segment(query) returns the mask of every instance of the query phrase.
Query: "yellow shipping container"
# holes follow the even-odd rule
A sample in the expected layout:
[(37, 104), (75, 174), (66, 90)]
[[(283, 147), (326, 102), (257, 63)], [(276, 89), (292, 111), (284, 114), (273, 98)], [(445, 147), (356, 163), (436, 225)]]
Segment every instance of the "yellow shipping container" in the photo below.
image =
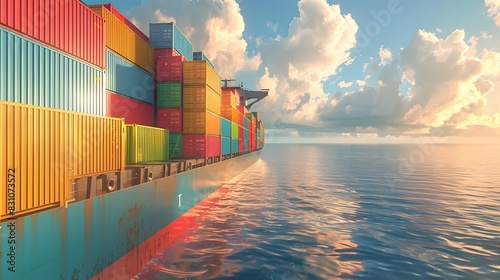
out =
[(121, 119), (88, 115), (9, 102), (0, 101), (0, 170), (0, 181), (8, 184), (0, 189), (0, 220), (49, 207), (62, 206), (69, 197), (73, 179), (92, 174), (97, 174), (125, 169), (125, 161), (123, 145), (124, 137), (123, 120)]
[(221, 101), (221, 96), (212, 89), (207, 85), (202, 86), (183, 86), (183, 105), (184, 109), (191, 110), (199, 110), (197, 111), (205, 110), (209, 110), (218, 115), (220, 115)]
[(216, 93), (221, 94), (221, 87), (220, 85), (221, 79), (217, 72), (204, 60), (199, 60), (195, 61), (187, 61), (183, 62), (183, 86), (196, 86), (194, 85), (202, 86), (207, 85), (213, 89)]
[(145, 41), (140, 37), (131, 29), (102, 5), (92, 5), (88, 7), (105, 19), (106, 23), (106, 46), (134, 64), (151, 73), (154, 73), (154, 51), (151, 45)]
[(203, 111), (191, 110), (183, 109), (183, 132), (186, 134), (205, 134), (220, 135), (220, 116), (213, 113), (209, 111)]

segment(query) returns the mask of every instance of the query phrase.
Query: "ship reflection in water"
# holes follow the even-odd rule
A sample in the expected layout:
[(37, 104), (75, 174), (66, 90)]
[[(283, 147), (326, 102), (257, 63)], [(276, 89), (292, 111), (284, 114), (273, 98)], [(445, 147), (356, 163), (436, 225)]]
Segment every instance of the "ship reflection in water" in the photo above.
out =
[[(188, 229), (150, 262), (136, 278), (141, 279), (212, 279), (220, 278), (247, 279), (384, 279), (444, 278), (497, 279), (499, 267), (500, 244), (493, 241), (500, 239), (500, 176), (495, 170), (495, 154), (500, 154), (500, 146), (434, 146), (421, 162), (401, 162), (416, 152), (416, 145), (351, 146), (347, 145), (268, 145), (260, 161), (234, 180), (238, 183), (207, 211)], [(297, 161), (293, 154), (303, 154), (301, 161)]]

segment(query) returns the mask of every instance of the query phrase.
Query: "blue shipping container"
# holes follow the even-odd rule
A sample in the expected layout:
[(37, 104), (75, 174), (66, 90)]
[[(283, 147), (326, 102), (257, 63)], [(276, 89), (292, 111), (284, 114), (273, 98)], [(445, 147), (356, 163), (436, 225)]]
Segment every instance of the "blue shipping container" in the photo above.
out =
[(246, 153), (249, 149), (248, 140), (244, 140), (244, 150)]
[(107, 66), (106, 85), (106, 89), (113, 92), (138, 100), (152, 104), (154, 103), (154, 76), (148, 72), (129, 62), (107, 48), (106, 57)]
[(149, 33), (150, 41), (151, 46), (155, 49), (173, 48), (179, 52), (184, 57), (189, 60), (193, 60), (193, 56), (192, 45), (189, 41), (173, 22), (169, 23), (150, 23), (150, 29)]
[(226, 119), (221, 117), (220, 119), (221, 121), (221, 136), (227, 137), (231, 137), (231, 123), (230, 121)]
[(203, 52), (193, 52), (193, 60), (203, 60), (207, 62), (211, 67), (215, 69), (214, 65), (211, 62), (205, 55)]
[(249, 129), (249, 121), (245, 116), (244, 118), (244, 127), (245, 129)]
[(249, 139), (249, 130), (248, 129), (244, 129), (244, 139), (245, 141)]
[(238, 143), (239, 143), (238, 139), (235, 139), (231, 138), (231, 153), (238, 153), (238, 149), (239, 147)]
[(103, 79), (104, 72), (100, 69), (24, 37), (0, 28), (0, 100), (15, 102), (32, 105), (98, 115), (106, 115), (106, 98)]
[(231, 154), (231, 138), (222, 136), (221, 139), (221, 155), (227, 155)]

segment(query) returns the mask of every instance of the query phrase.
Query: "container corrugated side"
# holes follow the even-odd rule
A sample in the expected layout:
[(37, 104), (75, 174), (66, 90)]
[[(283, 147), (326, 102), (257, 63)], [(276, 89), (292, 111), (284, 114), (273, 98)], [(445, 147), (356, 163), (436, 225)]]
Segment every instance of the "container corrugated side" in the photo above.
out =
[(248, 140), (244, 140), (244, 150), (246, 153), (249, 149)]
[(234, 107), (238, 106), (239, 102), (237, 102), (238, 97), (235, 94), (236, 89), (234, 88), (222, 88), (221, 92), (221, 105), (224, 106), (229, 106)]
[(221, 136), (227, 137), (231, 137), (231, 125), (232, 123), (228, 120), (224, 118), (221, 117), (220, 119), (221, 121)]
[(170, 133), (169, 136), (169, 154), (170, 158), (181, 158), (182, 156), (183, 148), (183, 135), (180, 133)]
[(107, 9), (102, 5), (92, 5), (94, 6), (89, 6), (92, 10), (103, 17), (106, 22), (106, 47), (112, 50), (129, 61), (150, 73), (154, 73), (154, 58), (153, 60), (154, 53), (152, 47), (125, 24), (121, 21)]
[(241, 137), (238, 141), (238, 150), (239, 152), (243, 152), (245, 151), (244, 148), (244, 139), (241, 139)]
[(93, 12), (85, 5), (79, 1), (73, 0), (58, 1), (54, 0), (49, 1), (27, 0), (0, 0), (0, 24), (6, 27), (61, 51), (101, 68), (105, 68), (105, 24), (102, 18)]
[(227, 155), (231, 154), (231, 139), (232, 138), (228, 137), (221, 136), (221, 155)]
[(199, 134), (183, 134), (183, 156), (186, 158), (206, 158), (210, 157), (219, 156), (221, 152), (221, 143), (220, 136), (215, 135)]
[(234, 154), (238, 153), (239, 151), (239, 139), (237, 139), (231, 138), (231, 153)]
[(169, 130), (159, 128), (137, 125), (133, 125), (126, 125), (126, 162), (129, 163), (151, 162), (158, 161), (169, 161)]
[(192, 111), (185, 109), (183, 111), (183, 129), (184, 133), (191, 134), (205, 134), (220, 135), (220, 116), (213, 113), (209, 111)]
[(246, 129), (249, 129), (249, 121), (245, 116), (243, 120), (244, 120), (244, 125), (242, 126)]
[(189, 86), (183, 85), (183, 107), (187, 110), (196, 110), (200, 111), (204, 110), (208, 110), (220, 116), (221, 110), (221, 99), (220, 95), (207, 85), (195, 86)]
[[(181, 55), (179, 52), (172, 48), (163, 48), (161, 49), (154, 49), (154, 58), (155, 62), (159, 59), (157, 58), (164, 57), (181, 56)], [(187, 60), (183, 55), (183, 61), (187, 61)]]
[(104, 4), (103, 6), (107, 9), (122, 22), (126, 25), (132, 30), (140, 37), (146, 42), (149, 43), (149, 38), (136, 26), (127, 18), (116, 9), (113, 5), (109, 4)]
[(123, 118), (127, 124), (138, 124), (148, 126), (154, 126), (155, 122), (154, 115), (154, 106), (150, 104), (136, 100), (121, 95), (108, 92), (107, 95), (107, 116), (112, 117), (119, 118)]
[(237, 123), (233, 122), (231, 122), (231, 138), (238, 139), (239, 137), (239, 127)]
[(187, 60), (182, 56), (168, 56), (164, 57), (160, 57), (155, 60), (156, 78), (156, 82), (182, 82), (182, 70), (183, 62)]
[[(0, 155), (0, 167), (3, 171), (0, 175), (0, 181), (5, 182), (15, 177), (15, 205), (14, 216), (20, 215), (49, 207), (63, 206), (66, 199), (71, 198), (71, 185), (72, 179), (91, 174), (99, 174), (111, 171), (123, 170), (125, 166), (123, 144), (123, 121), (120, 119), (95, 116), (16, 103), (0, 101)], [(0, 216), (2, 220), (9, 214), (5, 199), (0, 199)], [(0, 197), (7, 198), (7, 188), (0, 188)]]
[(150, 27), (149, 32), (150, 42), (154, 49), (174, 48), (178, 52), (189, 60), (193, 59), (192, 45), (189, 41), (175, 24), (171, 22), (172, 23), (150, 23)]
[(32, 105), (98, 115), (106, 115), (106, 99), (103, 80), (104, 73), (101, 69), (76, 59), (24, 37), (4, 29), (0, 27), (0, 100), (9, 101)]
[(244, 140), (248, 140), (249, 135), (249, 131), (247, 129), (243, 129), (243, 138)]
[(181, 132), (183, 129), (183, 111), (181, 107), (176, 108), (157, 108), (157, 126), (161, 128), (167, 129), (171, 132)]
[(106, 86), (107, 90), (138, 100), (152, 104), (154, 104), (154, 76), (150, 73), (134, 65), (110, 50), (107, 50), (107, 65)]
[(161, 108), (176, 107), (182, 107), (182, 84), (179, 82), (166, 82), (164, 83), (158, 83), (157, 86), (157, 103), (156, 101), (157, 106)]
[(184, 61), (183, 64), (183, 84), (186, 86), (203, 86), (207, 85), (220, 95), (221, 91), (221, 85), (220, 87), (221, 80), (219, 75), (214, 69), (210, 67), (206, 61)]

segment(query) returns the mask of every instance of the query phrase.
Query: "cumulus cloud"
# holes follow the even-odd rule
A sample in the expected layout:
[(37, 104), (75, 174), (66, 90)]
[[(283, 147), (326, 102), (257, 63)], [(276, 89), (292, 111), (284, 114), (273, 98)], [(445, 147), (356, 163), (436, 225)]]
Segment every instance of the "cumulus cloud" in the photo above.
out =
[(488, 15), (492, 17), (495, 22), (497, 26), (500, 26), (500, 0), (485, 0), (485, 5), (487, 9)]
[(298, 4), (299, 16), (293, 19), (289, 26), (288, 37), (264, 40), (259, 44), (258, 49), (262, 56), (263, 65), (267, 68), (266, 72), (259, 81), (259, 87), (273, 89), (277, 92), (270, 91), (271, 98), (259, 105), (263, 110), (275, 114), (278, 109), (283, 121), (290, 123), (306, 123), (314, 125), (317, 119), (316, 108), (327, 100), (327, 96), (324, 92), (322, 83), (326, 81), (329, 77), (337, 73), (339, 67), (351, 60), (349, 51), (354, 47), (356, 42), (355, 37), (358, 27), (350, 15), (342, 15), (339, 5), (329, 5), (326, 0), (300, 0)]
[(342, 88), (347, 88), (352, 86), (353, 84), (353, 82), (340, 81), (338, 84), (339, 87)]
[(392, 59), (392, 53), (389, 49), (382, 47), (379, 50), (379, 57), (382, 65), (388, 64), (386, 63)]
[[(223, 77), (233, 77), (236, 72), (243, 69), (252, 70), (257, 70), (260, 64), (260, 56), (258, 55), (251, 57), (246, 53), (247, 43), (242, 36), (245, 28), (245, 23), (238, 4), (235, 0), (216, 0), (194, 1), (160, 0), (144, 0), (141, 5), (137, 7), (130, 12), (133, 21), (147, 34), (149, 33), (149, 22), (167, 22), (174, 21), (184, 34), (188, 37), (192, 44), (195, 51), (203, 51), (216, 67), (219, 73)], [(154, 19), (149, 15), (155, 15)]]

